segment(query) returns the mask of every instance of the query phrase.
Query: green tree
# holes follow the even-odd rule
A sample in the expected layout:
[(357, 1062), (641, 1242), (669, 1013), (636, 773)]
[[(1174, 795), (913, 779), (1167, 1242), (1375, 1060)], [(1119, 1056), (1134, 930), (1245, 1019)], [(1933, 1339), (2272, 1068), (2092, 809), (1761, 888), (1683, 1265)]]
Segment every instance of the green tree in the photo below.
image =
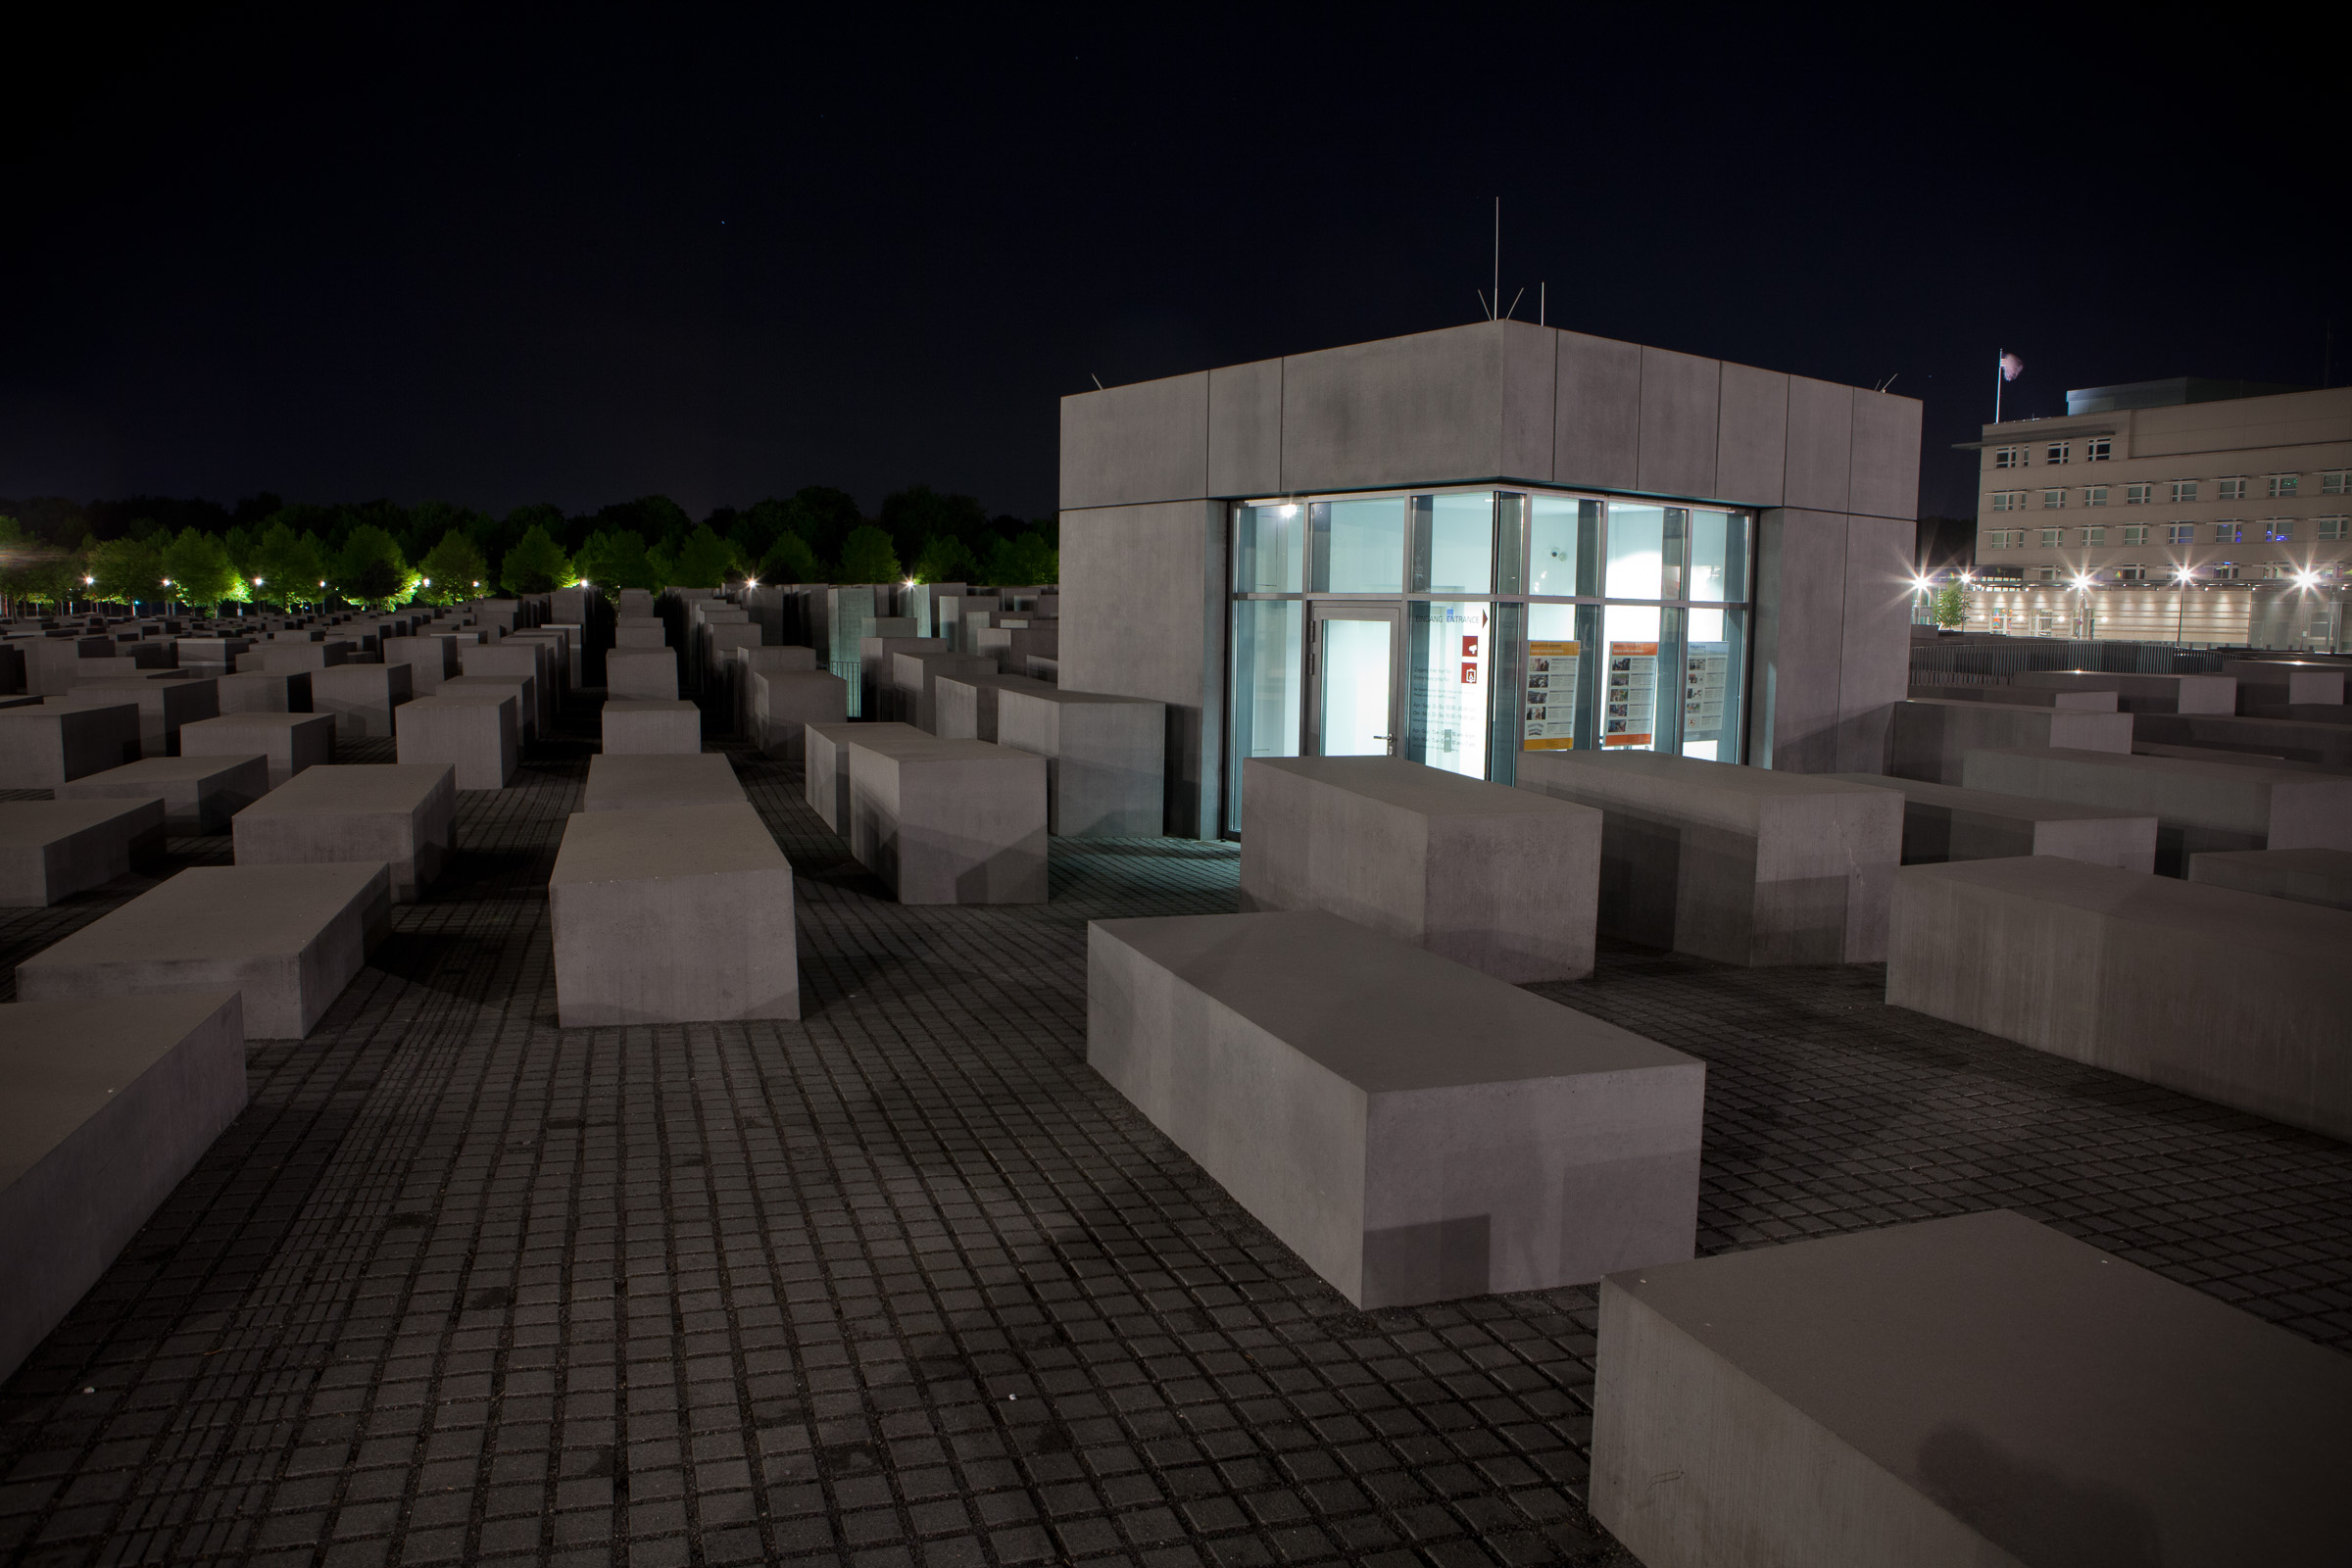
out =
[(981, 566), (968, 546), (959, 538), (933, 534), (916, 557), (909, 574), (922, 583), (979, 581), (981, 574)]
[(264, 527), (254, 549), (248, 578), (260, 577), (261, 583), (251, 585), (256, 598), (286, 607), (322, 602), (326, 591), (322, 580), (328, 575), (324, 553), (316, 534), (297, 531), (282, 511)]
[(429, 604), (448, 605), (477, 596), (480, 585), (490, 579), (488, 564), (468, 531), (462, 528), (452, 528), (418, 561), (419, 598)]
[(85, 563), (88, 597), (99, 602), (127, 605), (156, 601), (163, 595), (161, 551), (144, 539), (127, 536), (92, 545)]
[(17, 518), (0, 514), (0, 596), (12, 602), (57, 605), (64, 602), (79, 584), (81, 573), (78, 559), (72, 553), (26, 531)]
[(889, 534), (878, 526), (863, 524), (852, 530), (844, 541), (839, 567), (833, 576), (836, 582), (848, 584), (896, 582), (902, 579), (902, 570)]
[(1966, 596), (1959, 584), (1953, 583), (1939, 590), (1934, 595), (1931, 604), (1931, 613), (1934, 624), (1939, 627), (1952, 628), (1964, 627), (1967, 619)]
[(609, 593), (626, 588), (658, 589), (663, 585), (647, 551), (643, 536), (633, 529), (621, 529), (590, 534), (574, 557), (574, 569), (578, 576)]
[(217, 607), (223, 602), (243, 597), (236, 592), (243, 582), (224, 543), (219, 538), (190, 525), (161, 549), (159, 566), (169, 590), (166, 597), (196, 605)]
[(881, 505), (878, 522), (890, 534), (902, 560), (916, 561), (931, 540), (944, 537), (960, 541), (976, 553), (987, 548), (992, 532), (987, 514), (976, 498), (966, 495), (938, 493), (921, 484), (888, 495)]
[(1058, 555), (1040, 532), (1033, 530), (1015, 539), (1001, 539), (991, 552), (985, 567), (988, 582), (995, 586), (1050, 585), (1058, 582)]
[(350, 531), (327, 575), (335, 591), (354, 604), (379, 609), (391, 608), (410, 587), (413, 575), (395, 538), (387, 529), (372, 523), (361, 523)]
[(530, 524), (501, 562), (499, 584), (510, 594), (542, 594), (574, 581), (573, 565), (540, 522)]
[(802, 489), (782, 504), (785, 524), (808, 543), (820, 561), (836, 559), (849, 534), (864, 522), (855, 498), (845, 491), (825, 486), (809, 486)]
[(759, 563), (760, 579), (770, 584), (814, 582), (822, 579), (822, 568), (813, 551), (799, 534), (787, 531), (777, 536)]
[(690, 588), (715, 588), (723, 586), (736, 566), (735, 557), (725, 542), (707, 523), (696, 527), (681, 543), (670, 562), (666, 585)]

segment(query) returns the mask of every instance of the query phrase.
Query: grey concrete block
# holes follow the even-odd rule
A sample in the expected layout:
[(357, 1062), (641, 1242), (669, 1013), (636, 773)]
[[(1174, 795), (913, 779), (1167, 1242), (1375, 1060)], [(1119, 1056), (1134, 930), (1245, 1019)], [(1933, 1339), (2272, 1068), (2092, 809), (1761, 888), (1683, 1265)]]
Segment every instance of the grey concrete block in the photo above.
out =
[[(913, 636), (910, 628), (906, 633), (873, 634), (860, 638), (861, 715), (868, 719), (913, 723), (916, 716), (913, 710), (901, 712), (894, 665), (897, 655), (951, 652), (945, 638)], [(888, 620), (876, 620), (868, 625), (888, 625)]]
[(1095, 507), (1207, 495), (1209, 377), (1204, 371), (1069, 396), (1060, 399), (1059, 493), (1062, 507)]
[(1886, 1002), (2050, 1053), (2341, 1139), (2352, 1138), (2352, 1054), (2343, 1050), (2345, 1017), (2352, 1016), (2352, 912), (2047, 857), (1903, 867), (1898, 875), (1887, 956)]
[(1598, 809), (1390, 758), (1250, 759), (1244, 763), (1250, 824), (1242, 839), (1241, 906), (1248, 910), (1321, 909), (1515, 984), (1582, 978), (1592, 971), (1603, 816)]
[(0, 1007), (0, 1257), (7, 1260), (8, 1289), (0, 1292), (0, 1379), (11, 1375), (93, 1286), (246, 1104), (248, 1096), (241, 1003), (234, 993), (215, 991), (168, 997), (115, 998), (84, 996)]
[[(1842, 515), (1785, 509), (1764, 512), (1759, 522), (1752, 691), (1756, 696), (1749, 750), (1751, 759), (1780, 772), (1826, 772), (1839, 769), (1838, 726), (1849, 519)], [(1898, 683), (1905, 675), (1900, 658), (1889, 674)]]
[(361, 969), (367, 954), (390, 929), (389, 870), (381, 863), (190, 867), (17, 966), (18, 996), (24, 1001), (231, 990), (242, 993), (246, 1031), (252, 1038), (299, 1038), (307, 1034)]
[(2007, 749), (1972, 752), (1964, 760), (1962, 782), (1966, 787), (2157, 815), (2159, 822), (2157, 870), (2167, 876), (2184, 876), (2191, 856), (2205, 851), (2321, 847), (2352, 850), (2352, 778), (2273, 766), (2068, 750)]
[(702, 712), (695, 703), (684, 701), (663, 702), (609, 698), (601, 711), (602, 750), (609, 755), (648, 754), (653, 755), (698, 754), (702, 749)]
[(1844, 567), (1846, 576), (1838, 673), (1838, 683), (1837, 767), (1840, 770), (1876, 771), (1886, 758), (1892, 709), (1905, 698), (1910, 638), (1910, 582), (1916, 546), (1916, 525), (1907, 520), (1849, 515)]
[(806, 646), (762, 646), (736, 650), (732, 656), (734, 707), (732, 715), (734, 731), (759, 742), (754, 712), (755, 677), (761, 674), (811, 672), (815, 670), (815, 650)]
[(2352, 911), (2352, 850), (2306, 848), (2298, 849), (2200, 853), (2189, 858), (2188, 881)]
[(2120, 712), (2119, 694), (2111, 690), (2091, 690), (2015, 686), (1953, 686), (1913, 683), (1907, 691), (1910, 698), (1918, 700), (1966, 701), (2002, 705), (2064, 709), (2096, 712)]
[(148, 759), (68, 782), (56, 791), (60, 800), (151, 799), (162, 803), (167, 828), (186, 834), (217, 834), (228, 831), (231, 817), (270, 790), (268, 758), (256, 754), (248, 756), (185, 756)]
[(1854, 387), (1852, 396), (1848, 511), (1856, 514), (1912, 521), (1917, 517), (1923, 405), (1918, 399)]
[(1850, 511), (1854, 394), (1852, 387), (1789, 375), (1788, 453), (1784, 483), (1786, 503), (1789, 508), (1843, 514)]
[(140, 712), (135, 703), (55, 707), (44, 705), (0, 709), (0, 789), (55, 789), (68, 781), (140, 760)]
[(1556, 345), (1554, 477), (1559, 483), (1625, 490), (1634, 489), (1639, 471), (1642, 397), (1642, 346), (1572, 332), (1559, 332)]
[(95, 706), (127, 701), (140, 710), (141, 756), (152, 758), (177, 756), (180, 729), (187, 723), (217, 716), (220, 712), (218, 682), (215, 678), (167, 678), (141, 677), (78, 681), (67, 698), (49, 698), (47, 706), (83, 705)]
[(1282, 362), (1278, 359), (1210, 369), (1206, 436), (1206, 495), (1244, 498), (1271, 494), (1281, 491)]
[(218, 703), (220, 714), (243, 712), (309, 712), (313, 710), (310, 676), (307, 671), (251, 671), (223, 675), (216, 681)]
[(1642, 348), (1641, 433), (1637, 489), (1647, 493), (1708, 498), (1717, 494), (1715, 462), (1718, 442), (1721, 366), (1719, 361), (1649, 347)]
[(912, 653), (900, 652), (892, 657), (895, 710), (903, 722), (909, 722), (928, 733), (938, 734), (936, 680), (942, 676), (963, 678), (1000, 673), (993, 657), (950, 652)]
[(1783, 501), (1787, 447), (1788, 378), (1786, 374), (1727, 362), (1722, 365), (1713, 495), (1737, 505), (1759, 508), (1780, 506)]
[(1987, 748), (2060, 747), (2075, 750), (2130, 755), (2134, 720), (2130, 714), (2019, 705), (1912, 699), (1894, 705), (1892, 734), (1886, 771), (1898, 777), (1954, 785), (1962, 784), (1967, 753)]
[(345, 638), (314, 641), (307, 632), (282, 640), (274, 639), (238, 658), (238, 671), (261, 670), (272, 672), (315, 672), (344, 664), (357, 650), (355, 642)]
[(792, 869), (754, 808), (740, 800), (725, 804), (573, 813), (548, 885), (560, 1021), (564, 1028), (800, 1017)]
[(559, 648), (550, 642), (514, 637), (492, 644), (461, 650), (462, 674), (466, 677), (483, 677), (527, 683), (524, 712), (526, 736), (546, 735), (555, 725)]
[(2237, 681), (2238, 712), (2248, 712), (2258, 707), (2308, 704), (2341, 705), (2345, 701), (2346, 673), (2341, 666), (2309, 662), (2236, 660), (2223, 659), (2221, 674)]
[(2132, 712), (2192, 712), (2228, 714), (2236, 712), (2236, 681), (2226, 675), (2113, 674), (2097, 671), (2025, 671), (2011, 677), (2011, 689), (2034, 689), (2114, 692), (2121, 710)]
[(441, 695), (450, 697), (504, 698), (512, 702), (518, 758), (524, 744), (537, 736), (538, 691), (536, 677), (528, 675), (461, 675), (443, 681)]
[(1045, 761), (1038, 756), (988, 743), (874, 734), (881, 726), (863, 725), (848, 740), (850, 845), (855, 858), (874, 872), (900, 903), (907, 905), (983, 905), (1044, 903), (1049, 897)]
[(2339, 1354), (2015, 1214), (1998, 1210), (1749, 1250), (1612, 1276), (1601, 1284), (1592, 1452), (1592, 1513), (1648, 1568), (1711, 1568), (1720, 1564), (1903, 1564), (1910, 1568), (1984, 1568), (1987, 1565), (2328, 1564), (2342, 1551), (2341, 1477), (2352, 1464), (2342, 1410), (2352, 1406), (2352, 1364)]
[(615, 647), (624, 650), (646, 650), (666, 647), (666, 627), (658, 619), (651, 616), (633, 620), (624, 617), (615, 627)]
[(382, 863), (388, 870), (393, 903), (414, 903), (442, 870), (454, 847), (455, 768), (439, 762), (316, 766), (303, 772), (237, 814), (231, 826), (237, 865), (353, 863)]
[(414, 699), (409, 664), (365, 664), (348, 662), (311, 671), (313, 710), (333, 716), (339, 739), (389, 738), (395, 735), (395, 710)]
[(600, 755), (591, 759), (580, 810), (591, 812), (734, 804), (747, 800), (730, 760), (723, 753), (701, 753), (693, 755)]
[(934, 733), (942, 739), (976, 739), (993, 741), (997, 738), (998, 685), (1004, 677), (984, 672), (965, 677), (940, 676), (934, 683)]
[(1318, 911), (1097, 921), (1089, 924), (1088, 1062), (1313, 1270), (1358, 1306), (1373, 1307), (1579, 1284), (1622, 1267), (1689, 1258), (1693, 1248), (1705, 1066), (1693, 1058), (1421, 950)]
[(41, 907), (104, 884), (160, 856), (165, 848), (164, 808), (159, 800), (63, 800), (33, 802), (0, 802), (0, 907)]
[(517, 769), (516, 698), (508, 692), (463, 689), (452, 680), (437, 697), (417, 699), (402, 706), (397, 716), (396, 757), (402, 764), (446, 765), (453, 770), (455, 788), (472, 790), (503, 789)]
[(1164, 705), (1146, 700), (1025, 685), (996, 687), (999, 744), (1045, 758), (1049, 833), (1068, 837), (1159, 836), (1164, 818)]
[(812, 670), (755, 671), (749, 676), (752, 704), (752, 738), (762, 755), (791, 762), (805, 760), (805, 729), (811, 724), (846, 724), (848, 683), (838, 676)]
[(462, 673), (456, 642), (449, 637), (416, 635), (385, 638), (382, 644), (382, 657), (386, 665), (404, 665), (410, 668), (413, 695), (420, 698), (438, 694), (442, 681)]
[(1598, 808), (1604, 813), (1597, 921), (1601, 933), (1740, 964), (1869, 962), (1885, 956), (1887, 907), (1902, 844), (1903, 802), (1890, 791), (1825, 778), (1648, 753), (1523, 753), (1518, 765), (1517, 787)]
[(1839, 773), (1829, 777), (1894, 790), (1905, 796), (1902, 858), (1904, 865), (2046, 854), (2144, 873), (2153, 872), (2158, 833), (2157, 816), (2067, 803), (2043, 801), (1899, 777)]
[[(1542, 338), (1546, 330), (1511, 320), (1480, 322), (1287, 357), (1283, 368), (1282, 468), (1285, 491), (1348, 489), (1426, 482), (1430, 476), (1502, 473), (1510, 355), (1506, 340), (1516, 334)], [(1175, 500), (1206, 492), (1196, 490), (1118, 498), (1121, 502)]]
[(2131, 715), (2135, 739), (2161, 744), (2197, 747), (2226, 752), (2242, 752), (2341, 770), (2352, 770), (2352, 725), (2262, 716), (2143, 712)]
[(606, 651), (607, 692), (612, 698), (668, 701), (678, 700), (678, 664), (673, 651), (663, 647), (639, 648), (624, 646)]
[(926, 738), (914, 726), (896, 723), (809, 723), (804, 727), (804, 797), (829, 828), (846, 839), (851, 834), (849, 747), (854, 740), (898, 736), (908, 740)]

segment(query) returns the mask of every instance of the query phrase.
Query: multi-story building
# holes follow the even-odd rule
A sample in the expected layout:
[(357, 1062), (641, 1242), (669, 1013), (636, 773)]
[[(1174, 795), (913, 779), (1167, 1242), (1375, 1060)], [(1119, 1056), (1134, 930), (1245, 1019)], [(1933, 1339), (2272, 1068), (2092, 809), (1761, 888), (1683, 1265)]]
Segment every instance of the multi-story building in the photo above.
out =
[(1988, 423), (1973, 447), (1981, 452), (1978, 552), (1971, 627), (2010, 632), (2242, 643), (2252, 600), (2237, 589), (2268, 581), (2323, 590), (2352, 577), (2352, 387), (2301, 390), (2183, 377), (2069, 392), (2067, 416)]

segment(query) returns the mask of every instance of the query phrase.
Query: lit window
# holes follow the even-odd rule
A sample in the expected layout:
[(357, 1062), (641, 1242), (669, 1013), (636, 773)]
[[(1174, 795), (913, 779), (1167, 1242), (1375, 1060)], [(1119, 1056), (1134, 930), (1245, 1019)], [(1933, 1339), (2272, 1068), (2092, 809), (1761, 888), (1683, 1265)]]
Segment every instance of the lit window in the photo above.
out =
[(2264, 523), (2264, 537), (2266, 542), (2278, 543), (2293, 542), (2293, 525), (2291, 519), (2271, 519)]
[(2215, 564), (2211, 569), (2211, 576), (2218, 581), (2231, 581), (2238, 580), (2240, 576), (2240, 568), (2232, 563), (2224, 562)]
[(2225, 501), (2244, 500), (2247, 480), (2243, 477), (2226, 477), (2218, 480), (2218, 492), (2217, 499)]
[(2267, 496), (2274, 499), (2282, 498), (2291, 498), (2297, 494), (2298, 474), (2271, 474), (2267, 479)]
[(2127, 525), (2122, 530), (2122, 543), (2128, 546), (2144, 546), (2148, 541), (2149, 528), (2145, 525)]
[(2124, 503), (2128, 505), (2135, 505), (2148, 504), (2152, 498), (2153, 484), (2144, 482), (2126, 485)]
[(2290, 580), (2299, 575), (2299, 570), (2292, 562), (2273, 562), (2265, 564), (2263, 568), (2264, 577), (2271, 580)]
[(2033, 575), (2034, 580), (2042, 582), (2053, 582), (2056, 577), (2056, 567), (2044, 565), (2033, 568)]
[(1995, 512), (2004, 512), (2024, 510), (2025, 506), (2026, 493), (2022, 491), (1991, 492), (1991, 510)]
[(2090, 462), (2110, 461), (2112, 454), (2112, 439), (2101, 438), (2085, 442), (2085, 461)]
[(2027, 449), (2021, 446), (2012, 446), (1993, 450), (1993, 466), (1997, 469), (2022, 468), (2028, 465)]
[(2082, 544), (2086, 547), (2100, 547), (2105, 545), (2107, 529), (2103, 527), (2086, 527), (2082, 530)]
[(2066, 505), (2067, 490), (2061, 489), (2047, 489), (2041, 492), (2041, 506), (2045, 509), (2063, 509)]
[(2341, 541), (2346, 539), (2348, 518), (2343, 517), (2317, 518), (2316, 527), (2316, 537), (2323, 541)]
[(2326, 495), (2339, 495), (2352, 494), (2352, 470), (2336, 470), (2321, 473), (2321, 494)]
[(2022, 545), (2022, 530), (1988, 530), (1984, 533), (1984, 547), (1987, 551), (2017, 548)]
[(2128, 564), (2117, 567), (2119, 580), (2126, 582), (2144, 582), (2146, 578), (2146, 570), (2143, 564)]
[(2062, 546), (2064, 530), (2060, 528), (2044, 528), (2039, 530), (2040, 547), (2047, 549), (2054, 549)]
[(2070, 462), (2071, 443), (2055, 442), (2048, 445), (2045, 462), (2052, 465), (2062, 465)]
[(2198, 482), (2194, 480), (2177, 480), (2170, 482), (2171, 499), (2175, 504), (2194, 502), (2198, 499)]
[(2084, 487), (2084, 507), (2105, 507), (2109, 500), (2109, 486), (2100, 486)]
[(2243, 526), (2241, 522), (2230, 521), (2213, 524), (2212, 542), (2218, 544), (2240, 543), (2243, 539)]
[(2189, 523), (2174, 523), (2167, 525), (2167, 543), (2175, 545), (2188, 545), (2193, 543), (2194, 525)]

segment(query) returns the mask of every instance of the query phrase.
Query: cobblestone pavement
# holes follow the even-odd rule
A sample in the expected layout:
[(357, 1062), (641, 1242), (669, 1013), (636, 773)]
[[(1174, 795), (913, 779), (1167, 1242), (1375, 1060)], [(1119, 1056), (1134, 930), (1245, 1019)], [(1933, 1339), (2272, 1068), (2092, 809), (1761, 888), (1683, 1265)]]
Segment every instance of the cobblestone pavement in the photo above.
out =
[[(836, 1562), (868, 1564), (1628, 1561), (1582, 1510), (1595, 1307), (1585, 1289), (1361, 1314), (1313, 1276), (1084, 1068), (1083, 927), (1088, 917), (1229, 910), (1238, 867), (1234, 849), (1161, 840), (1057, 845), (1048, 906), (902, 909), (842, 854), (780, 766), (736, 755), (746, 787), (798, 868), (806, 1019), (792, 1024), (558, 1030), (543, 888), (589, 747), (559, 739), (506, 792), (461, 796), (459, 856), (308, 1041), (253, 1045), (253, 1104), (69, 1319), (0, 1392), (0, 1559), (31, 1563)], [(1592, 981), (1538, 990), (1695, 1054), (1711, 1066), (1700, 1242), (1710, 1251), (2006, 1204), (2335, 1347), (2352, 1346), (2352, 1149), (1884, 1006), (1876, 967), (1748, 971), (1613, 946)], [(136, 879), (50, 909), (0, 916), (0, 964), (11, 965), (150, 884)], [(226, 839), (176, 841), (176, 864), (226, 861)]]

